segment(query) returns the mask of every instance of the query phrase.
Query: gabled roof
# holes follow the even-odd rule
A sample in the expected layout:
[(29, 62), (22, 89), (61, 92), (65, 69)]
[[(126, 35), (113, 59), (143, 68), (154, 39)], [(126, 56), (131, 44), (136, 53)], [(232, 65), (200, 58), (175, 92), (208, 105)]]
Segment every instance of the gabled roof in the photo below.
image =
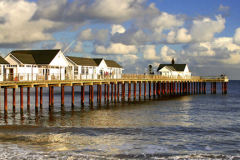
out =
[(60, 49), (55, 49), (57, 50), (20, 50), (12, 51), (11, 54), (24, 64), (50, 64), (51, 62), (58, 53), (59, 53)]
[(172, 70), (173, 71), (184, 71), (184, 70), (186, 66), (186, 64), (160, 64), (157, 70), (158, 71), (165, 67), (165, 66)]
[(103, 59), (104, 58), (99, 58), (97, 59), (93, 59), (96, 63), (98, 66), (99, 66)]
[(9, 64), (5, 59), (0, 56), (0, 64)]
[(76, 64), (78, 65), (89, 66), (98, 66), (96, 62), (91, 58), (89, 58), (75, 57), (67, 56), (67, 58), (68, 58)]
[(123, 67), (114, 61), (112, 60), (105, 60), (106, 63), (108, 67), (122, 68), (123, 68)]

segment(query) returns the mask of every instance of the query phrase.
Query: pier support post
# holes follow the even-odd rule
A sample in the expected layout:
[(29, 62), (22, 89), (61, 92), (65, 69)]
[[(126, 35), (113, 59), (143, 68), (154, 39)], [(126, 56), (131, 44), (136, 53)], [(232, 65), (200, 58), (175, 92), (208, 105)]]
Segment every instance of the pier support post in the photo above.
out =
[(225, 94), (227, 94), (227, 82), (225, 82)]
[(89, 102), (90, 106), (91, 104), (92, 99), (91, 101), (92, 98), (92, 92), (91, 94), (92, 90), (92, 85), (89, 85)]
[(15, 88), (13, 88), (13, 110), (15, 113), (16, 103), (16, 97)]
[(38, 112), (38, 88), (39, 87), (35, 86), (35, 112)]
[(99, 103), (101, 103), (102, 97), (102, 85), (99, 85)]
[(113, 101), (113, 91), (114, 93), (113, 86), (114, 84), (112, 82), (111, 87), (111, 101)]
[[(52, 100), (51, 105), (53, 108), (54, 106), (54, 87), (52, 85), (51, 90), (51, 102)], [(63, 92), (63, 94), (64, 94), (64, 93)]]
[(110, 88), (109, 85), (111, 84), (107, 84), (107, 102), (109, 102), (109, 92)]
[(43, 87), (40, 87), (40, 109), (42, 109), (43, 95)]
[(99, 93), (100, 95), (99, 90), (99, 85), (97, 85), (97, 102), (99, 102)]
[(121, 93), (122, 97), (122, 101), (124, 101), (124, 90), (125, 86), (123, 81), (121, 85), (122, 85), (122, 95)]
[(52, 87), (50, 85), (49, 87), (49, 111), (53, 110), (52, 109), (52, 92), (51, 91)]
[(191, 91), (190, 82), (188, 82), (188, 94), (191, 94)]
[(117, 99), (117, 84), (114, 84), (114, 100), (116, 103)]
[(168, 81), (167, 83), (167, 95), (169, 95), (170, 89), (170, 85)]
[(107, 85), (105, 83), (104, 88), (104, 99), (106, 102), (107, 98), (106, 99), (107, 96), (107, 86), (106, 88)]
[(217, 85), (216, 84), (218, 83), (214, 82), (214, 94), (216, 94), (217, 90)]
[(30, 108), (30, 87), (27, 87), (27, 109), (29, 112)]
[(131, 99), (131, 83), (128, 83), (128, 101), (132, 100)]
[(153, 82), (153, 95), (155, 99), (156, 96), (156, 82)]
[(5, 86), (4, 91), (4, 114), (7, 115), (7, 110), (8, 112), (7, 106), (8, 108), (7, 103), (7, 88)]
[(85, 92), (85, 86), (83, 84), (81, 87), (81, 105), (84, 106), (84, 102)]
[(136, 100), (136, 83), (134, 83), (134, 100)]
[(92, 93), (91, 98), (91, 105), (95, 104), (94, 103), (94, 85), (92, 85), (92, 86), (91, 90), (92, 88), (91, 95)]
[(64, 86), (61, 86), (61, 110), (63, 110), (64, 104)]
[(144, 99), (146, 99), (146, 83), (148, 82), (144, 82)]
[(149, 82), (149, 99), (151, 99), (151, 82)]
[(24, 87), (20, 86), (20, 113), (23, 114), (23, 88)]
[(157, 91), (158, 93), (159, 98), (161, 94), (161, 89), (160, 91), (161, 87), (161, 82), (158, 82), (158, 87), (157, 85), (158, 89)]
[(204, 82), (204, 94), (206, 94), (206, 82)]
[(74, 107), (74, 85), (72, 85), (72, 95), (71, 93), (72, 99), (72, 107)]
[(179, 95), (179, 82), (177, 82), (177, 95)]
[(119, 101), (120, 90), (120, 86), (118, 82), (117, 84), (117, 101)]
[(141, 100), (141, 82), (139, 82), (139, 100)]

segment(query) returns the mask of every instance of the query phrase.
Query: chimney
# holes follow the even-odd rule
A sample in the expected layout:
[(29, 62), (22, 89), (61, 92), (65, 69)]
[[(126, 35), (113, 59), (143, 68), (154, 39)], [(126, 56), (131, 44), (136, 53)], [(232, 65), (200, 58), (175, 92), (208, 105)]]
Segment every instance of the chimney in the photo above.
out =
[(171, 63), (172, 61), (172, 65), (176, 64), (175, 63), (174, 58), (173, 56)]

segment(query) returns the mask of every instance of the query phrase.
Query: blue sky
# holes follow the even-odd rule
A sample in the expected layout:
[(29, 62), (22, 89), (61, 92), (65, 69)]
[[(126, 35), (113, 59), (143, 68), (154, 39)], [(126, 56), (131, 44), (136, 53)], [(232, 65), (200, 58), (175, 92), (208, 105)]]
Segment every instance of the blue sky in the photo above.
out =
[(67, 55), (83, 57), (101, 57), (114, 60), (123, 66), (125, 73), (136, 73), (136, 67), (140, 68), (140, 73), (144, 73), (145, 68), (151, 63), (156, 69), (160, 63), (170, 63), (173, 56), (177, 63), (187, 63), (192, 73), (195, 69), (195, 75), (214, 76), (225, 74), (231, 79), (240, 79), (239, 71), (240, 67), (240, 20), (238, 10), (240, 1), (236, 0), (200, 0), (134, 0), (2, 0), (0, 4), (0, 55), (5, 56), (13, 50), (40, 49), (60, 49), (64, 50), (74, 39), (77, 39), (65, 53)]

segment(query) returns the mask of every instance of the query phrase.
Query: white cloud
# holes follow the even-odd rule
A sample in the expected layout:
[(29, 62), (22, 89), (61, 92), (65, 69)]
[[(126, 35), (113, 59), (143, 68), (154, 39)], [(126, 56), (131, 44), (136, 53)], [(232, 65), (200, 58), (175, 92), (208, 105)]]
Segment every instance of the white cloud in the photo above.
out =
[(111, 24), (111, 30), (112, 28), (111, 35), (114, 35), (116, 33), (124, 33), (125, 32), (125, 28), (121, 25), (117, 25), (113, 24), (112, 26)]
[(81, 41), (77, 41), (77, 42), (73, 50), (75, 53), (84, 53), (85, 52), (82, 46), (82, 42)]
[(240, 28), (237, 28), (235, 31), (235, 33), (233, 37), (233, 42), (238, 45), (240, 45)]
[(135, 63), (137, 59), (138, 59), (140, 58), (135, 55), (120, 55), (122, 56), (117, 56), (116, 59), (117, 62), (122, 62), (120, 63), (124, 66), (129, 65), (131, 65)]
[(229, 6), (224, 6), (221, 4), (218, 9), (220, 11), (224, 11), (225, 12), (229, 10)]
[(161, 59), (160, 55), (157, 55), (156, 50), (155, 52), (155, 47), (157, 46), (154, 45), (146, 45), (145, 47), (144, 45), (143, 52), (143, 58), (147, 60), (153, 60), (151, 61), (155, 60), (156, 60), (156, 61)]
[(126, 45), (119, 43), (110, 43), (110, 45), (108, 47), (95, 45), (95, 48), (94, 53), (97, 54), (134, 54), (138, 53), (138, 48), (137, 50), (136, 46), (132, 45)]
[(4, 21), (4, 23), (0, 24), (0, 43), (6, 44), (21, 43), (29, 43), (33, 42), (42, 41), (54, 40), (51, 34), (46, 31), (50, 30), (56, 30), (64, 26), (62, 23), (56, 23), (48, 20), (40, 19), (36, 21), (31, 21), (31, 18), (37, 9), (37, 7), (35, 3), (31, 2), (27, 2), (23, 0), (19, 0), (17, 1), (1, 1), (0, 4), (0, 17), (3, 17)]
[(187, 34), (188, 30), (184, 28), (182, 28), (176, 31), (177, 30), (174, 30), (170, 31), (167, 36), (166, 41), (169, 43), (187, 43), (191, 42), (192, 38), (191, 35)]
[(201, 20), (194, 20), (193, 23), (192, 27), (189, 32), (192, 37), (193, 41), (198, 42), (210, 41), (214, 38), (214, 34), (222, 32), (225, 27), (225, 19), (220, 16), (222, 15), (217, 15), (219, 16), (214, 16), (216, 17), (216, 21), (212, 20), (209, 18), (205, 18)]
[(170, 63), (173, 57), (174, 57), (175, 60), (177, 60), (176, 53), (177, 52), (165, 45), (161, 48), (160, 52), (161, 62), (163, 62)]
[(78, 39), (85, 41), (90, 41), (95, 40), (104, 41), (108, 39), (109, 31), (108, 29), (103, 29), (96, 31), (98, 32), (93, 32), (91, 28), (88, 28), (86, 29), (81, 32), (80, 33), (78, 37)]

